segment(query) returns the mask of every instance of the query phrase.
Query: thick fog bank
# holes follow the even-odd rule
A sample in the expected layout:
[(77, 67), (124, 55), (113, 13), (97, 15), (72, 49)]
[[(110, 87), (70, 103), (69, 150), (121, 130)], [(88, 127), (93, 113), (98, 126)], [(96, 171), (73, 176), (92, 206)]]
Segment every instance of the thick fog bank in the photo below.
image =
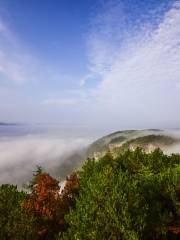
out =
[(62, 178), (76, 167), (81, 161), (83, 157), (84, 150), (92, 140), (85, 138), (67, 138), (63, 139), (58, 137), (48, 136), (27, 135), (27, 136), (16, 137), (12, 137), (0, 138), (0, 184), (6, 183), (17, 184), (20, 186), (30, 180), (35, 169), (37, 165), (39, 165), (56, 177)]
[[(0, 137), (0, 184), (6, 183), (15, 184), (21, 186), (29, 181), (32, 177), (33, 173), (36, 169), (37, 164), (41, 166), (52, 175), (60, 179), (61, 180), (65, 178), (65, 176), (75, 169), (79, 167), (86, 158), (86, 149), (97, 137), (86, 137), (84, 134), (83, 137), (73, 135), (73, 137), (66, 137), (61, 134), (53, 134), (58, 131), (51, 131), (46, 134), (37, 134), (37, 130), (34, 134), (21, 133), (18, 128), (18, 131), (12, 134), (12, 130), (6, 134), (1, 132)], [(154, 130), (142, 130), (132, 134), (132, 138), (153, 134), (167, 135), (172, 137), (175, 139), (180, 139), (180, 131), (178, 130), (152, 131)], [(162, 144), (162, 149), (165, 153), (169, 154), (174, 153), (180, 153), (180, 141), (178, 140), (174, 144), (167, 146)], [(87, 136), (90, 135), (89, 132), (85, 132)], [(17, 133), (20, 132), (19, 136)]]

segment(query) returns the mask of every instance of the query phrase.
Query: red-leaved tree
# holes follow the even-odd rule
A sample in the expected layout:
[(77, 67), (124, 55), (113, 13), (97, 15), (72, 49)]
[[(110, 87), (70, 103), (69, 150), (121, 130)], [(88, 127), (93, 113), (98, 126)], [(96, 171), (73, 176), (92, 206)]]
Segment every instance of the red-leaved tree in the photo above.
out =
[(32, 192), (27, 197), (23, 204), (23, 208), (27, 214), (36, 218), (39, 239), (50, 239), (58, 233), (65, 231), (68, 227), (64, 219), (64, 217), (74, 205), (75, 203), (75, 198), (78, 193), (79, 185), (78, 177), (76, 173), (71, 174), (66, 180), (64, 188), (60, 193), (59, 181), (53, 178), (46, 172), (37, 171), (37, 173), (34, 177), (32, 188)]

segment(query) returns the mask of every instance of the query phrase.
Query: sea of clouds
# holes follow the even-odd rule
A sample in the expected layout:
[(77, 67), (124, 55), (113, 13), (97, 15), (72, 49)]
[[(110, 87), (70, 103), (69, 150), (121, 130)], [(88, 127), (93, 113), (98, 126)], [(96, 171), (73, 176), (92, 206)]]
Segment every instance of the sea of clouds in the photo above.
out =
[(32, 177), (33, 173), (36, 169), (37, 166), (42, 166), (44, 170), (48, 171), (52, 175), (60, 179), (62, 179), (73, 170), (78, 167), (83, 158), (85, 149), (91, 143), (92, 139), (85, 137), (64, 137), (49, 133), (45, 134), (15, 134), (10, 135), (9, 131), (7, 136), (0, 134), (0, 184), (6, 183), (15, 184), (21, 186), (29, 181)]
[[(31, 180), (33, 173), (36, 169), (37, 166), (42, 166), (44, 170), (48, 172), (52, 175), (62, 181), (69, 173), (75, 169), (79, 168), (86, 157), (86, 150), (90, 143), (92, 143), (95, 137), (82, 137), (78, 136), (74, 137), (64, 136), (64, 137), (60, 134), (55, 134), (49, 131), (45, 134), (39, 133), (24, 134), (20, 134), (16, 133), (11, 135), (10, 133), (15, 127), (10, 127), (11, 130), (9, 130), (7, 135), (1, 132), (0, 135), (0, 184), (8, 183), (11, 184), (15, 184), (20, 187), (27, 183)], [(175, 153), (180, 153), (180, 141), (170, 146), (163, 148), (164, 152), (168, 154)], [(167, 130), (169, 131), (155, 132), (155, 134), (162, 134), (174, 137), (175, 138), (180, 139), (180, 130)], [(145, 136), (153, 133), (149, 131), (143, 131), (143, 133)], [(138, 131), (136, 136), (139, 137)], [(18, 128), (19, 132), (20, 130), (19, 126)]]

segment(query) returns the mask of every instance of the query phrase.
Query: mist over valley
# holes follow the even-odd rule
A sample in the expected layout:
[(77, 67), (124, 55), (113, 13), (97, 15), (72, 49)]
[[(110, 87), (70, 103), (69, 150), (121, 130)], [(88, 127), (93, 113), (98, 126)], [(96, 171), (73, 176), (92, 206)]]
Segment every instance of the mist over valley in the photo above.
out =
[(161, 148), (164, 152), (169, 154), (174, 153), (180, 153), (180, 130), (160, 130), (156, 129), (142, 130), (123, 130), (114, 132), (107, 134), (86, 128), (82, 126), (70, 125), (52, 125), (18, 124), (8, 125), (4, 124), (0, 126), (0, 183), (16, 184), (20, 187), (28, 182), (32, 177), (33, 172), (35, 171), (37, 166), (42, 166), (44, 170), (45, 170), (60, 180), (62, 180), (73, 171), (81, 168), (82, 165), (88, 157), (98, 158), (103, 156), (109, 151), (115, 154), (127, 149), (135, 149), (136, 147), (140, 147), (146, 151), (152, 151), (157, 148)]

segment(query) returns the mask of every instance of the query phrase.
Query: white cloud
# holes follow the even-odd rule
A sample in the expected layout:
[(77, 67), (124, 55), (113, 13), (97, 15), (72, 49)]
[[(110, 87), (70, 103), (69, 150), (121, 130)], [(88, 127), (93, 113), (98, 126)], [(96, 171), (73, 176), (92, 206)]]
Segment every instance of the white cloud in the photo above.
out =
[(35, 59), (33, 59), (31, 55), (23, 48), (15, 34), (9, 28), (6, 23), (4, 23), (1, 19), (0, 24), (0, 69), (1, 77), (6, 78), (11, 81), (18, 82), (23, 82), (28, 80), (32, 80), (35, 69)]
[[(109, 113), (116, 117), (117, 122), (122, 121), (132, 124), (136, 122), (157, 122), (157, 124), (164, 121), (172, 123), (175, 118), (180, 120), (179, 104), (180, 97), (176, 87), (180, 77), (180, 1), (177, 1), (172, 7), (164, 16), (157, 27), (142, 24), (140, 28), (136, 29), (136, 25), (126, 31), (121, 31), (121, 19), (123, 23), (126, 17), (125, 12), (121, 9), (121, 5), (113, 5), (112, 9), (106, 10), (102, 16), (100, 24), (100, 34), (97, 32), (99, 26), (95, 26), (89, 39), (90, 43), (89, 53), (92, 72), (97, 72), (101, 74), (101, 80), (94, 92), (99, 106), (98, 109), (101, 109), (103, 116)], [(115, 8), (118, 10), (117, 19), (114, 17)]]
[(92, 21), (92, 28), (91, 28), (87, 44), (89, 49), (88, 54), (90, 62), (90, 69), (92, 73), (100, 75), (100, 74), (104, 74), (110, 70), (114, 60), (117, 54), (117, 50), (122, 44), (122, 34), (126, 34), (123, 32), (119, 33), (119, 31), (123, 26), (125, 22), (125, 16), (123, 13), (122, 4), (119, 4), (119, 1), (109, 1), (107, 5), (105, 4), (102, 10)]
[(80, 106), (84, 104), (88, 104), (89, 103), (89, 99), (91, 95), (91, 91), (80, 88), (78, 89), (72, 89), (61, 91), (58, 93), (52, 93), (52, 95), (56, 95), (56, 97), (50, 97), (42, 101), (42, 105), (46, 106), (63, 107), (67, 107)]
[(50, 171), (53, 175), (59, 168), (58, 177), (64, 177), (64, 175), (63, 168), (65, 166), (69, 168), (70, 173), (77, 164), (76, 159), (70, 155), (79, 153), (81, 155), (82, 149), (88, 145), (92, 140), (85, 138), (65, 138), (63, 139), (50, 134), (49, 136), (48, 134), (44, 136), (38, 135), (29, 135), (17, 137), (0, 138), (0, 153), (1, 151), (0, 160), (0, 184), (5, 183), (11, 183), (21, 185), (25, 183), (31, 179), (33, 171), (35, 170), (37, 165), (40, 165), (48, 171)]
[(93, 74), (88, 74), (84, 76), (80, 79), (80, 87), (81, 87), (85, 86), (86, 82), (93, 77)]
[[(116, 124), (120, 127), (143, 127), (160, 126), (164, 121), (164, 125), (180, 121), (180, 115), (178, 103), (180, 102), (179, 88), (180, 70), (180, 1), (177, 1), (170, 10), (165, 13), (164, 17), (158, 15), (153, 12), (149, 22), (145, 21), (133, 22), (127, 14), (121, 0), (110, 0), (108, 4), (101, 10), (93, 22), (90, 31), (88, 41), (89, 71), (84, 77), (78, 80), (79, 86), (75, 85), (73, 79), (78, 77), (60, 73), (58, 63), (53, 67), (52, 63), (43, 64), (36, 57), (34, 53), (30, 54), (12, 31), (1, 20), (0, 25), (0, 78), (3, 79), (2, 75), (14, 82), (22, 82), (30, 80), (36, 80), (40, 82), (36, 89), (30, 88), (30, 92), (26, 89), (31, 110), (31, 115), (37, 117), (38, 121), (43, 120), (45, 114), (52, 117), (57, 116), (57, 119), (66, 118), (73, 115), (75, 120), (84, 121), (91, 125), (100, 126), (104, 124), (111, 126)], [(14, 99), (12, 98), (13, 105), (9, 111), (17, 112)], [(64, 89), (69, 86), (73, 82), (72, 88), (80, 88), (66, 91)], [(150, 24), (154, 18), (159, 24)], [(19, 107), (20, 111), (16, 115), (22, 115), (21, 107)], [(32, 94), (36, 96), (31, 100)], [(38, 109), (35, 114), (35, 107)], [(26, 101), (22, 101), (26, 106)], [(59, 107), (59, 112), (56, 107)]]
[(69, 106), (76, 105), (78, 103), (77, 99), (69, 98), (49, 98), (51, 99), (47, 99), (42, 102), (42, 104), (46, 105), (55, 106)]

